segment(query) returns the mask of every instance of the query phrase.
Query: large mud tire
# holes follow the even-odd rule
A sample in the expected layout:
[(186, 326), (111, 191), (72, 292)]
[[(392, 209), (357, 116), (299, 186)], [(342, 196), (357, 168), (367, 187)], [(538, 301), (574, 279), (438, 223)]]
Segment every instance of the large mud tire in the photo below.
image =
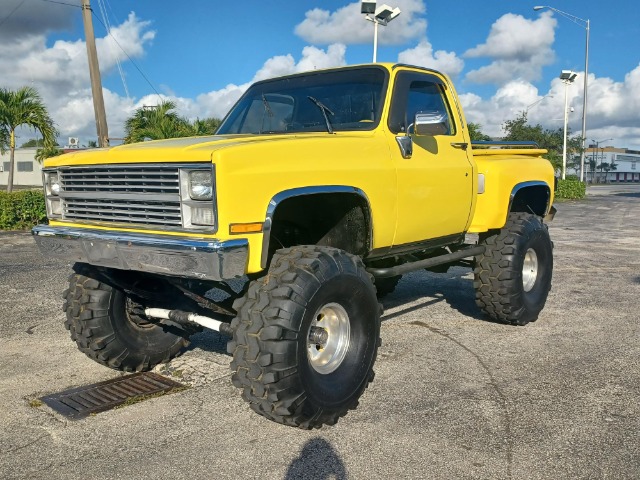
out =
[(547, 227), (538, 216), (524, 213), (511, 213), (505, 226), (501, 230), (480, 235), (480, 244), (486, 246), (485, 253), (475, 258), (474, 285), (476, 292), (476, 304), (492, 319), (521, 326), (536, 320), (544, 306), (551, 287), (553, 264), (552, 246)]
[[(242, 389), (242, 395), (254, 411), (275, 422), (305, 429), (318, 428), (325, 424), (333, 424), (350, 410), (356, 408), (360, 397), (374, 376), (373, 368), (379, 344), (380, 320), (380, 309), (372, 279), (359, 258), (334, 248), (309, 246), (298, 246), (277, 251), (266, 276), (253, 282), (245, 295), (233, 304), (239, 315), (233, 320), (234, 334), (228, 345), (228, 352), (234, 356), (231, 364), (233, 384)], [(313, 325), (322, 326), (324, 311), (334, 312), (343, 326), (341, 331), (329, 329), (328, 345), (342, 334), (344, 341), (341, 355), (335, 355), (325, 364), (319, 362), (316, 353), (325, 350), (314, 346), (309, 337)]]
[(130, 311), (127, 295), (122, 291), (103, 282), (85, 266), (77, 263), (74, 274), (69, 277), (69, 289), (65, 290), (63, 309), (66, 313), (65, 326), (80, 350), (93, 360), (107, 367), (128, 372), (149, 370), (159, 363), (165, 363), (180, 354), (189, 343), (187, 337), (179, 329), (134, 321)]

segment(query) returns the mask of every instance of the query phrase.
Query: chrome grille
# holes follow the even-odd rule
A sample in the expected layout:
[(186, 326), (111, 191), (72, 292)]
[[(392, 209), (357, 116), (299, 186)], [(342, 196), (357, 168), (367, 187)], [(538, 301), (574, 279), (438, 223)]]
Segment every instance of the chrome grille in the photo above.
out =
[(89, 167), (67, 167), (59, 169), (62, 189), (60, 196), (64, 199), (63, 219), (83, 222), (110, 222), (143, 226), (159, 226), (182, 227), (179, 171), (177, 166), (166, 165), (110, 165)]

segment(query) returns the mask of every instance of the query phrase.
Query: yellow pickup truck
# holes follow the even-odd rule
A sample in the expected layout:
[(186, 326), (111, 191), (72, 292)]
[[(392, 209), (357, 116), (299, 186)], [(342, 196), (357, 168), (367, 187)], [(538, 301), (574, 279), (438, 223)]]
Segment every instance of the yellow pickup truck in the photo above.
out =
[(279, 423), (308, 429), (333, 423), (355, 406), (372, 378), (379, 343), (381, 307), (377, 298), (392, 291), (402, 274), (424, 268), (441, 273), (454, 264), (473, 268), (477, 305), (492, 319), (519, 326), (538, 319), (552, 283), (552, 243), (543, 219), (553, 217), (554, 171), (537, 145), (471, 141), (460, 102), (449, 78), (436, 71), (407, 65), (374, 64), (315, 71), (261, 81), (251, 86), (227, 115), (214, 136), (147, 142), (62, 155), (45, 161), (44, 182), (49, 224), (34, 227), (34, 237), (44, 255), (76, 262), (64, 297), (65, 325), (82, 352), (103, 365), (126, 371), (147, 370), (180, 354), (192, 333), (207, 327), (231, 336), (228, 344), (234, 383), (256, 412)]

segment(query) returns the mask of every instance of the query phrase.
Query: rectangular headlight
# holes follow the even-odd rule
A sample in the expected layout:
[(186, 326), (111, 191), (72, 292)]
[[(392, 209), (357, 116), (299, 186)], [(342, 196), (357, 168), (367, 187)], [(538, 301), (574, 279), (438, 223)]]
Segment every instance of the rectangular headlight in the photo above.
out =
[(211, 171), (203, 170), (194, 170), (189, 172), (189, 195), (191, 199), (201, 201), (213, 199), (213, 180)]
[(51, 172), (44, 172), (45, 180), (45, 194), (48, 196), (58, 196), (61, 190), (61, 186), (59, 178), (59, 174), (56, 170)]
[(46, 208), (48, 218), (58, 218), (62, 217), (63, 211), (63, 204), (62, 198), (59, 197), (62, 189), (59, 172), (55, 170), (43, 171), (43, 178)]

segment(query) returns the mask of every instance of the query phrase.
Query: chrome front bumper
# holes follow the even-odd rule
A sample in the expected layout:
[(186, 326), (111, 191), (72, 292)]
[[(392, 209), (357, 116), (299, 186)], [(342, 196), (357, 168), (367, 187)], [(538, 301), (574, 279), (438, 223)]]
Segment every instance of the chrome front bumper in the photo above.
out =
[(220, 281), (244, 276), (248, 255), (248, 240), (242, 239), (225, 241), (154, 235), (38, 225), (31, 230), (37, 244), (44, 255), (99, 266), (199, 279)]

